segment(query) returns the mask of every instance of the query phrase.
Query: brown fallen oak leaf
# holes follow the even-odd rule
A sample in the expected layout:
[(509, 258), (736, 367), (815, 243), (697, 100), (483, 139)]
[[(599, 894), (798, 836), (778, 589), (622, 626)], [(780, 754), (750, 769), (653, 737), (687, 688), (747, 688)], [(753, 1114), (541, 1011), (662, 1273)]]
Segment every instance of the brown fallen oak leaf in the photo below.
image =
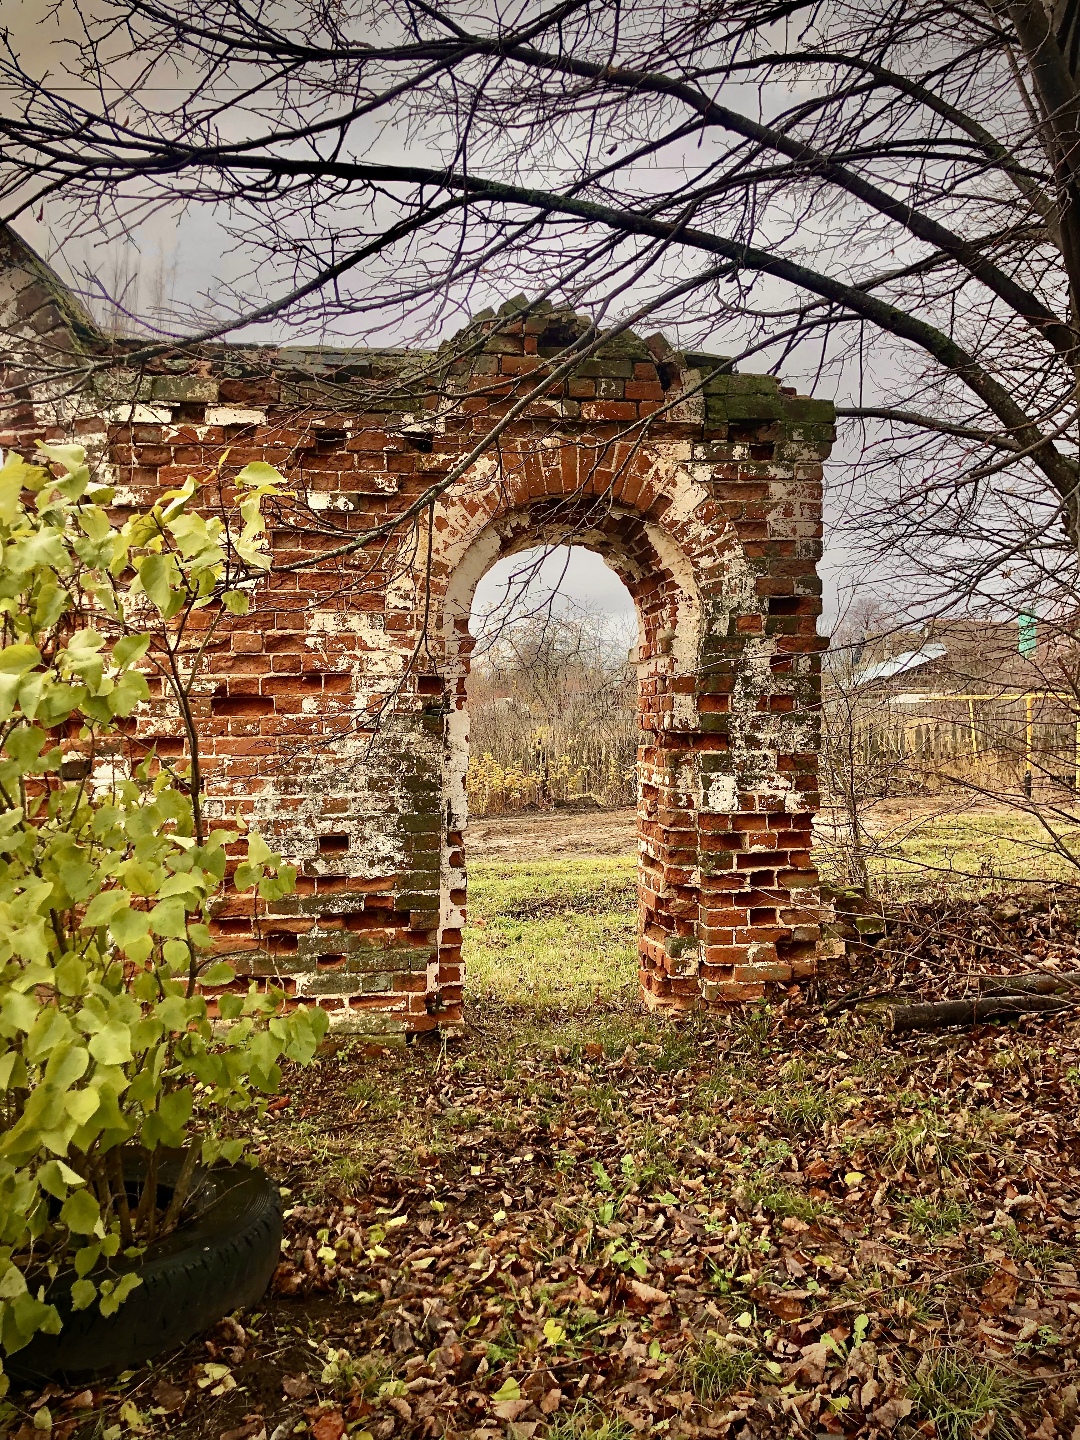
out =
[[(92, 1390), (85, 1389), (69, 1397), (64, 1403), (64, 1409), (89, 1409), (94, 1407), (94, 1395)], [(167, 1385), (167, 1382), (161, 1381), (158, 1388), (164, 1386), (169, 1389), (176, 1389)], [(182, 1391), (177, 1391), (182, 1400), (186, 1393)], [(156, 1399), (156, 1390), (154, 1394)]]
[(791, 1368), (790, 1373), (791, 1378), (813, 1385), (820, 1383), (824, 1376), (830, 1349), (821, 1341), (802, 1347), (800, 1358)]
[(272, 1278), (271, 1286), (273, 1293), (284, 1296), (295, 1294), (301, 1287), (304, 1281), (303, 1273), (294, 1265), (287, 1261), (279, 1264), (276, 1269)]
[(665, 1291), (641, 1281), (632, 1278), (629, 1282), (629, 1288), (635, 1297), (649, 1305), (662, 1303), (670, 1299)]
[(318, 1418), (313, 1419), (311, 1426), (312, 1440), (341, 1440), (347, 1431), (341, 1411), (337, 1409), (333, 1409), (319, 1412), (315, 1412)]
[(903, 1419), (910, 1415), (912, 1408), (912, 1401), (907, 1398), (897, 1397), (887, 1401), (873, 1412), (872, 1418), (882, 1429), (891, 1430)]
[(315, 1386), (310, 1376), (304, 1373), (293, 1375), (285, 1375), (282, 1379), (282, 1389), (287, 1398), (297, 1400), (307, 1399), (315, 1393)]
[[(185, 1403), (188, 1397), (188, 1392), (162, 1378), (153, 1388), (151, 1392), (151, 1397), (155, 1404), (170, 1414), (180, 1409)], [(81, 1402), (83, 1407), (88, 1408), (93, 1404), (92, 1394), (90, 1400)], [(81, 1392), (86, 1395), (91, 1392)], [(81, 1401), (81, 1396), (75, 1398)]]
[(1006, 1257), (998, 1261), (998, 1267), (985, 1283), (981, 1290), (984, 1300), (980, 1307), (985, 1315), (1000, 1315), (1006, 1313), (1012, 1305), (1019, 1287), (1019, 1273), (1015, 1262)]
[(254, 1419), (236, 1427), (220, 1433), (219, 1440), (258, 1440), (266, 1435), (265, 1422), (261, 1419)]
[(561, 1389), (555, 1388), (544, 1394), (539, 1403), (539, 1408), (543, 1414), (549, 1415), (557, 1411), (563, 1400), (563, 1393)]
[(501, 1419), (508, 1421), (513, 1421), (525, 1411), (529, 1409), (532, 1403), (529, 1399), (523, 1397), (516, 1400), (509, 1400), (492, 1405), (493, 1412)]
[(751, 1293), (753, 1298), (782, 1320), (790, 1322), (801, 1318), (804, 1311), (803, 1301), (810, 1295), (808, 1290), (786, 1291), (769, 1286), (762, 1286), (754, 1289)]

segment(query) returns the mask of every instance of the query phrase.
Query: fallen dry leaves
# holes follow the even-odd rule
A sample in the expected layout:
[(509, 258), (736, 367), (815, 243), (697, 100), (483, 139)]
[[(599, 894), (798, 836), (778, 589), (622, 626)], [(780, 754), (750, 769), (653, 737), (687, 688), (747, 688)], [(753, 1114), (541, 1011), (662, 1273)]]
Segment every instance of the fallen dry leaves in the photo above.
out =
[[(291, 1104), (268, 1120), (263, 1155), (290, 1190), (283, 1258), (268, 1305), (105, 1397), (95, 1391), (95, 1426), (133, 1404), (145, 1434), (216, 1440), (247, 1425), (270, 1440), (466, 1436), (478, 1440), (647, 1434), (782, 1440), (791, 1435), (934, 1436), (933, 1396), (953, 1372), (932, 1370), (933, 1357), (952, 1357), (1000, 1378), (1010, 1412), (989, 1411), (955, 1434), (1072, 1438), (1080, 1425), (1076, 1380), (1080, 1332), (1078, 1119), (1080, 1024), (1069, 1015), (889, 1041), (874, 1014), (823, 1012), (796, 993), (775, 1007), (678, 1026), (604, 1009), (521, 1035), (529, 1017), (487, 1009), (456, 1046), (370, 1056), (355, 1046), (290, 1079)], [(909, 907), (846, 984), (935, 996), (980, 971), (1049, 963), (1075, 968), (1075, 934), (1061, 913), (1020, 907), (1011, 920), (948, 905)], [(75, 1414), (72, 1396), (51, 1399), (57, 1416)]]

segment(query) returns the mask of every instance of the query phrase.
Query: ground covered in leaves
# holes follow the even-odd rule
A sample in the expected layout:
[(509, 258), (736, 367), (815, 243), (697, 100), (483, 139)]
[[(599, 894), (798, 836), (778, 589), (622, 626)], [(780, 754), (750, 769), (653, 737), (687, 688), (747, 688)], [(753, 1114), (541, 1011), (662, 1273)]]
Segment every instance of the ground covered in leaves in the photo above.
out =
[[(830, 981), (831, 996), (798, 993), (727, 1018), (674, 1025), (641, 1014), (607, 960), (589, 995), (580, 983), (567, 1006), (515, 1004), (495, 960), (461, 1039), (374, 1054), (353, 1041), (287, 1080), (287, 1099), (256, 1137), (264, 1161), (287, 1189), (287, 1247), (266, 1307), (225, 1322), (209, 1337), (110, 1387), (13, 1394), (7, 1433), (121, 1440), (133, 1434), (215, 1440), (465, 1437), (474, 1440), (622, 1440), (639, 1435), (777, 1437), (800, 1435), (1080, 1438), (1078, 1232), (1080, 1228), (1080, 1025), (1070, 1014), (891, 1040), (874, 1008), (825, 1012), (843, 990), (897, 991), (926, 998), (963, 993), (977, 972), (1076, 966), (1075, 925), (1059, 907), (1031, 899), (910, 906)], [(515, 950), (517, 927), (608, 915), (621, 901), (612, 876), (584, 865), (576, 887), (561, 869), (532, 900), (528, 886), (489, 887), (486, 945)]]

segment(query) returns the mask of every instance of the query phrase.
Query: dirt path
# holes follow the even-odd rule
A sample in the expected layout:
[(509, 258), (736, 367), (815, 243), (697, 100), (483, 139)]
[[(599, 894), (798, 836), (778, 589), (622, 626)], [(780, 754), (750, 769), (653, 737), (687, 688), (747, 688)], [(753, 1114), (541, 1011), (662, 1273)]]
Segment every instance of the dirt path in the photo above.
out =
[[(469, 859), (521, 861), (570, 856), (635, 854), (636, 848), (636, 811), (631, 807), (610, 811), (586, 810), (561, 810), (469, 819), (465, 848)], [(1016, 815), (1003, 806), (949, 803), (947, 797), (903, 797), (879, 803), (868, 811), (865, 822), (871, 834), (930, 822), (950, 814), (1000, 814), (1004, 827)], [(826, 809), (816, 822), (828, 832), (832, 815)]]
[(636, 850), (636, 810), (629, 808), (612, 811), (574, 811), (570, 810), (470, 819), (466, 836), (466, 852), (469, 860), (539, 860), (556, 857), (633, 854)]

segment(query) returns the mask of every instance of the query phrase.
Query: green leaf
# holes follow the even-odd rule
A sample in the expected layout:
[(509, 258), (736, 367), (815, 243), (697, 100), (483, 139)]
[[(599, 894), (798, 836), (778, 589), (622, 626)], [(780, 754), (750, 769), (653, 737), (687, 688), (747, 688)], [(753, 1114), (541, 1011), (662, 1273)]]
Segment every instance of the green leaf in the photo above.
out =
[(23, 772), (31, 770), (35, 765), (48, 738), (45, 732), (36, 726), (18, 725), (9, 734), (4, 744), (4, 750)]
[(37, 1180), (40, 1187), (56, 1198), (62, 1200), (66, 1199), (69, 1189), (83, 1187), (85, 1183), (82, 1177), (60, 1160), (49, 1160), (37, 1170)]
[(113, 648), (112, 656), (114, 665), (122, 669), (135, 663), (143, 657), (149, 648), (152, 636), (144, 633), (125, 636), (118, 640)]
[(70, 474), (76, 472), (86, 463), (86, 451), (83, 446), (76, 444), (68, 444), (48, 443), (40, 440), (36, 442), (38, 454), (59, 465)]
[(270, 850), (263, 837), (258, 832), (254, 832), (248, 837), (247, 852), (248, 863), (256, 864), (277, 863), (280, 857)]
[(235, 590), (224, 591), (221, 598), (226, 610), (232, 615), (241, 616), (248, 614), (250, 607), (250, 597), (246, 592)]
[(225, 985), (231, 983), (236, 977), (235, 969), (226, 962), (216, 962), (207, 969), (200, 977), (202, 984), (213, 986)]
[(78, 1127), (86, 1125), (98, 1112), (100, 1105), (100, 1092), (94, 1089), (87, 1089), (69, 1092), (64, 1101), (66, 1111)]
[(509, 1376), (492, 1396), (493, 1402), (500, 1403), (520, 1400), (521, 1396), (521, 1391), (517, 1380)]
[(9, 991), (4, 997), (0, 1009), (0, 1027), (6, 1034), (11, 1035), (21, 1031), (29, 1033), (36, 1020), (40, 1008), (38, 1002), (32, 995)]
[[(118, 909), (108, 922), (110, 931), (116, 944), (125, 950), (134, 941), (140, 939), (148, 933), (150, 925), (149, 914), (143, 911), (126, 906)], [(127, 892), (120, 892), (127, 898)]]
[(274, 467), (264, 462), (258, 461), (247, 464), (236, 476), (236, 482), (243, 485), (254, 486), (285, 484), (285, 477)]
[[(125, 1299), (139, 1286), (143, 1283), (142, 1278), (135, 1273), (128, 1273), (120, 1278), (115, 1284), (108, 1281), (103, 1281), (101, 1287), (100, 1311), (103, 1316), (107, 1317), (115, 1314)], [(106, 1286), (110, 1288), (106, 1294)]]
[(143, 558), (138, 564), (138, 576), (143, 590), (165, 618), (169, 619), (179, 611), (186, 597), (181, 584), (181, 577), (175, 557), (171, 555), (152, 554)]
[(41, 654), (35, 645), (22, 643), (8, 645), (0, 650), (0, 672), (21, 676), (41, 663)]
[(13, 526), (19, 511), (22, 489), (38, 490), (46, 478), (46, 473), (41, 467), (29, 465), (16, 454), (10, 452), (0, 472), (0, 525)]
[(176, 1149), (182, 1148), (186, 1141), (185, 1127), (190, 1118), (193, 1106), (193, 1093), (189, 1090), (178, 1090), (162, 1096), (156, 1112), (151, 1112), (144, 1123), (142, 1134), (143, 1143), (149, 1150), (162, 1146)]
[(99, 1064), (111, 1066), (129, 1063), (133, 1058), (130, 1045), (130, 1033), (128, 1028), (120, 1022), (114, 1021), (90, 1039), (88, 1046), (90, 1053)]
[(171, 897), (160, 902), (151, 909), (149, 919), (151, 928), (155, 934), (162, 937), (181, 938), (186, 934), (186, 914), (184, 900), (180, 897)]
[(91, 1235), (95, 1233), (100, 1222), (100, 1212), (97, 1200), (85, 1188), (70, 1195), (61, 1207), (60, 1216), (61, 1220), (73, 1234), (84, 1235)]
[(17, 1050), (10, 1050), (0, 1058), (0, 1093), (11, 1089), (26, 1088), (28, 1083), (27, 1068), (23, 1057)]
[(137, 705), (149, 699), (150, 695), (149, 688), (145, 677), (140, 670), (127, 670), (120, 676), (114, 688), (107, 697), (108, 710), (113, 714), (125, 718), (130, 715)]
[[(101, 924), (108, 924), (119, 910), (125, 909), (132, 895), (119, 887), (114, 890), (100, 890), (86, 907), (86, 912), (82, 923), (86, 929), (95, 929)], [(123, 942), (113, 933), (118, 946)]]
[(91, 1280), (84, 1278), (73, 1282), (71, 1288), (72, 1308), (75, 1312), (88, 1308), (93, 1302), (97, 1294), (97, 1287)]
[(55, 984), (61, 994), (67, 997), (72, 997), (82, 994), (86, 986), (88, 974), (86, 963), (76, 954), (68, 954), (57, 966), (55, 972)]

